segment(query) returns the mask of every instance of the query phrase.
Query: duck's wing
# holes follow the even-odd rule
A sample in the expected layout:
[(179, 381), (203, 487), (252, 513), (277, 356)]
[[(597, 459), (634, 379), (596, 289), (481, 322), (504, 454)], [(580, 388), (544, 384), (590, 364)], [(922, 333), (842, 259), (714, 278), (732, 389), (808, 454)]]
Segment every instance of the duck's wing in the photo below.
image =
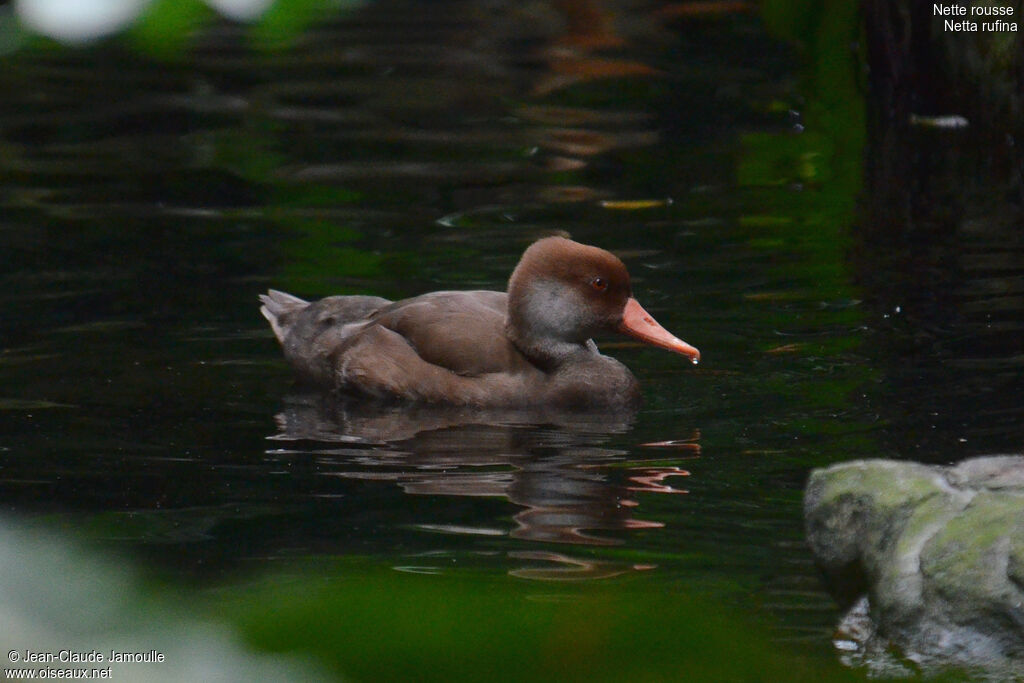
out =
[(330, 297), (311, 303), (280, 293), (272, 292), (262, 298), (264, 312), (281, 341), (287, 359), (301, 379), (321, 387), (385, 397), (395, 397), (425, 402), (470, 405), (511, 405), (525, 396), (523, 388), (542, 374), (523, 357), (505, 335), (506, 294), (498, 292), (438, 292), (393, 303), (377, 297)]
[(489, 291), (437, 292), (401, 301), (379, 310), (372, 318), (376, 323), (396, 333), (405, 340), (423, 361), (464, 377), (477, 377), (492, 373), (512, 373), (528, 371), (532, 366), (509, 340), (505, 333), (507, 298), (506, 293)]

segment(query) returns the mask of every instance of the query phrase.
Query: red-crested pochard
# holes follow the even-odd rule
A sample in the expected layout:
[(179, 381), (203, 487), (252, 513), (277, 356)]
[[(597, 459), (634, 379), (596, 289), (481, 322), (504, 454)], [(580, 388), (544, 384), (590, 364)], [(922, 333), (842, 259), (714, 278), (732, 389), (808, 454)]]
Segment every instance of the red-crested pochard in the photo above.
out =
[(268, 319), (289, 363), (304, 382), (340, 392), (433, 403), (511, 408), (544, 405), (566, 409), (634, 408), (640, 401), (638, 381), (622, 363), (599, 352), (591, 337), (600, 332), (617, 331), (699, 361), (700, 351), (669, 333), (648, 314), (632, 296), (629, 274), (620, 259), (607, 251), (559, 237), (547, 237), (528, 247), (510, 278), (507, 291), (438, 291), (394, 302), (375, 296), (331, 296), (312, 303), (273, 289), (260, 297), (262, 314)]

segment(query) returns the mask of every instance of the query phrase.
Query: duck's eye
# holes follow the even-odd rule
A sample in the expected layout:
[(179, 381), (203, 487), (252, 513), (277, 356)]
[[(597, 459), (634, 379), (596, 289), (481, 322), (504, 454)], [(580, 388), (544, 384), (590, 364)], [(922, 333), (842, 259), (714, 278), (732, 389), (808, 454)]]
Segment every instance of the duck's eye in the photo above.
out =
[(591, 281), (591, 285), (595, 290), (604, 292), (608, 286), (608, 282), (605, 278), (599, 277), (594, 277)]

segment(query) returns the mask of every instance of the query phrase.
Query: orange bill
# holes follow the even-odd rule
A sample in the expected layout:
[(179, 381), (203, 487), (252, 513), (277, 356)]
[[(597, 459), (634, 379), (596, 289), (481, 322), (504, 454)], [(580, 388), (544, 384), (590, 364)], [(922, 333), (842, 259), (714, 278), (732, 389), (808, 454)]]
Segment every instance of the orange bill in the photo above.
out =
[(620, 331), (649, 344), (682, 354), (688, 357), (695, 363), (701, 358), (699, 350), (673, 335), (660, 325), (650, 314), (646, 312), (636, 299), (631, 297), (627, 301), (619, 328)]

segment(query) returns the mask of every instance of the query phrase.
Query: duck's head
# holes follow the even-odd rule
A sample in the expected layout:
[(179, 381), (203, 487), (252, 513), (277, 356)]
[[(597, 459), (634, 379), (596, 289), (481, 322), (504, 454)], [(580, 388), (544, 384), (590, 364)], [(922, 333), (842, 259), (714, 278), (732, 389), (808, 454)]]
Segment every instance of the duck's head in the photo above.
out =
[(608, 251), (560, 237), (548, 237), (535, 242), (525, 252), (511, 276), (508, 287), (509, 333), (515, 343), (528, 352), (557, 359), (601, 332), (621, 332), (652, 345), (685, 355), (696, 363), (701, 356), (698, 350), (667, 331), (633, 298), (628, 271), (620, 259)]

